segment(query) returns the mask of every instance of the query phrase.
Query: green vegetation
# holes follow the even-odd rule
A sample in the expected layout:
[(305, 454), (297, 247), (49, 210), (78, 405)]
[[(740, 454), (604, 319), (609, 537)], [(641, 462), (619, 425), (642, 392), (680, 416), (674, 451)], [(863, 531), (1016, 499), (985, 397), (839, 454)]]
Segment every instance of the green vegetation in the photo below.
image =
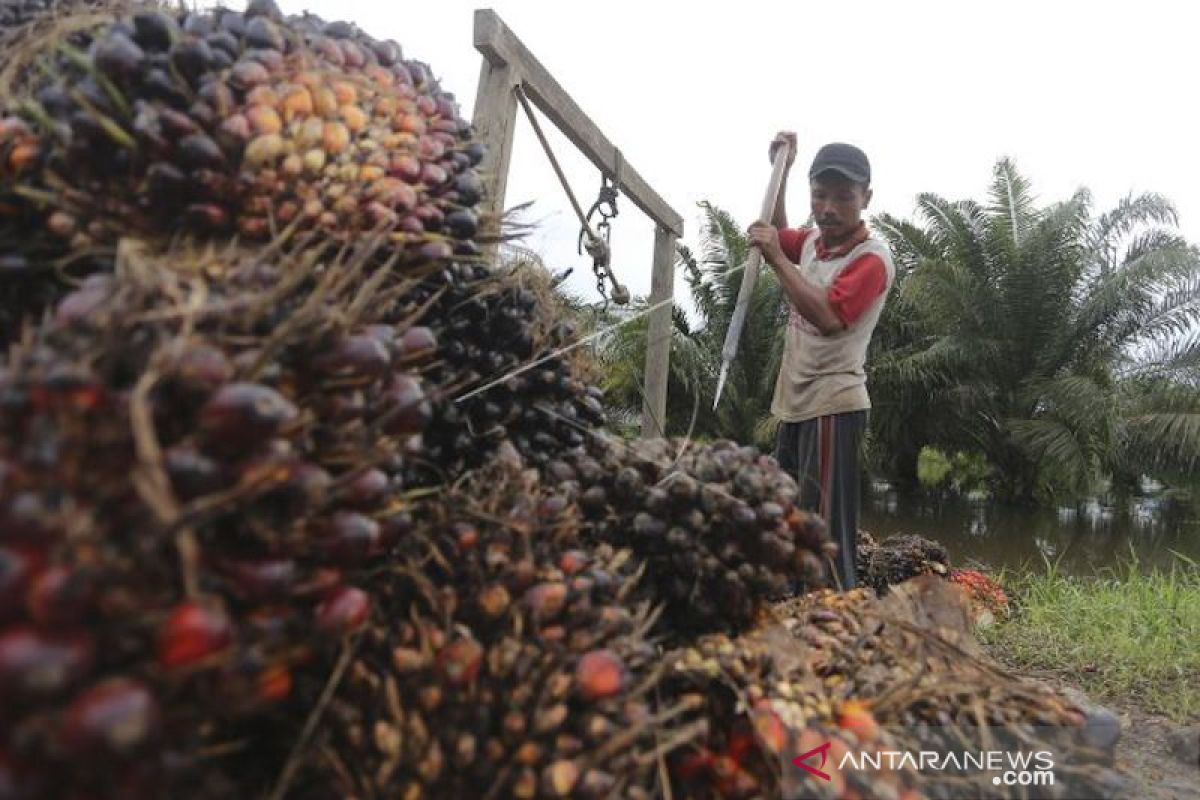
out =
[[(1128, 198), (1107, 212), (1095, 214), (1087, 190), (1049, 206), (1036, 206), (1029, 183), (1007, 159), (996, 163), (989, 199), (950, 201), (930, 193), (918, 197), (916, 222), (881, 214), (872, 225), (893, 247), (898, 273), (867, 362), (873, 407), (867, 443), (873, 472), (902, 485), (917, 487), (923, 449), (927, 478), (941, 453), (951, 467), (935, 484), (942, 492), (986, 489), (999, 500), (1026, 503), (1081, 496), (1106, 483), (1119, 491), (1134, 488), (1142, 475), (1172, 486), (1186, 486), (1200, 459), (1200, 251), (1178, 235), (1176, 213), (1168, 201), (1152, 193)], [(710, 412), (724, 335), (733, 309), (746, 250), (744, 228), (717, 207), (703, 203), (704, 221), (698, 256), (681, 246), (678, 259), (697, 313), (690, 319), (676, 311), (666, 432), (728, 437), (772, 448), (774, 430), (769, 410), (782, 342), (785, 307), (773, 275), (763, 275), (721, 409)], [(646, 331), (641, 321), (621, 329), (602, 350), (611, 403), (634, 413), (641, 408), (641, 377)]]
[(1053, 566), (1019, 575), (1000, 576), (1007, 590), (1016, 597), (1017, 611), (1008, 619), (981, 633), (995, 656), (1017, 668), (1053, 671), (1098, 698), (1131, 702), (1149, 712), (1163, 714), (1179, 722), (1200, 720), (1200, 607), (1200, 566), (1180, 556), (1170, 571), (1155, 570), (1147, 573), (1133, 561), (1089, 579), (1063, 575)]

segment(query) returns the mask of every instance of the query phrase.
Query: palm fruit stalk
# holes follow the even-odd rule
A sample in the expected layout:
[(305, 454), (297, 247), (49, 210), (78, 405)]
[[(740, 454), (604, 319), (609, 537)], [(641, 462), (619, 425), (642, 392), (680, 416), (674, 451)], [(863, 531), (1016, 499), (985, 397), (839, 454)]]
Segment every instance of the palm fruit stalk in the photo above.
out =
[(652, 796), (659, 748), (679, 746), (700, 732), (671, 724), (686, 708), (657, 706), (658, 652), (646, 635), (654, 620), (648, 605), (631, 605), (639, 569), (629, 553), (605, 545), (583, 550), (578, 514), (553, 489), (510, 469), (492, 469), (437, 498), (398, 549), (396, 558), (372, 580), (375, 610), (355, 650), (352, 665), (331, 701), (311, 765), (295, 782), (322, 796), (581, 798)]
[(819, 518), (796, 507), (797, 485), (770, 457), (725, 441), (703, 446), (667, 440), (626, 443), (606, 437), (593, 439), (589, 450), (570, 453), (545, 465), (546, 475), (567, 487), (578, 500), (594, 539), (629, 548), (647, 562), (647, 585), (664, 606), (664, 629), (679, 636), (722, 630), (734, 632), (748, 628), (769, 601), (801, 586), (817, 587), (828, 578), (826, 558), (836, 550)]
[(23, 45), (6, 51), (0, 133), (0, 300), (4, 300), (3, 338), (12, 338), (22, 318), (34, 318), (70, 281), (113, 268), (113, 246), (122, 238), (160, 239), (180, 233), (266, 241), (284, 229), (317, 230), (331, 237), (347, 238), (382, 227), (407, 261), (477, 255), (475, 206), (483, 189), (474, 167), (483, 156), (451, 93), (443, 91), (425, 63), (404, 59), (396, 42), (374, 40), (347, 23), (326, 23), (311, 15), (287, 18), (268, 0), (249, 4), (248, 10), (184, 11), (145, 5), (98, 14), (96, 5), (64, 3), (9, 30)]

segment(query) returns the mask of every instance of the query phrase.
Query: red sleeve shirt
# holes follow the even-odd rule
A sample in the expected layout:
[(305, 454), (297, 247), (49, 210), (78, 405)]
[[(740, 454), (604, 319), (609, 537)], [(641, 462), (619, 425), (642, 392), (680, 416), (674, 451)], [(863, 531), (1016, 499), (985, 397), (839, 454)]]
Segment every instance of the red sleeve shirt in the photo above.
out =
[(782, 228), (778, 231), (781, 248), (789, 260), (794, 264), (799, 264), (802, 248), (807, 237), (812, 232), (812, 228)]
[(887, 280), (886, 266), (880, 257), (873, 253), (867, 253), (857, 258), (842, 270), (834, 280), (828, 291), (827, 299), (832, 309), (847, 327), (851, 326), (875, 301), (886, 290)]
[[(871, 252), (857, 258), (843, 269), (834, 280), (827, 293), (827, 300), (838, 318), (848, 327), (854, 324), (886, 289), (887, 281), (887, 270), (881, 258)], [(780, 245), (784, 253), (792, 263), (799, 263), (803, 246), (813, 232), (812, 228), (784, 228), (779, 230)]]

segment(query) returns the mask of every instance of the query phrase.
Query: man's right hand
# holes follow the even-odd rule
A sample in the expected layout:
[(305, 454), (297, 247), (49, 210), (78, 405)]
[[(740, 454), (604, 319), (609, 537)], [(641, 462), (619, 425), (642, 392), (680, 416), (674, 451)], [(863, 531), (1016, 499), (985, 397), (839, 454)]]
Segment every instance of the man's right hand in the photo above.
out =
[(797, 146), (797, 134), (793, 131), (780, 131), (775, 137), (771, 143), (769, 149), (769, 159), (773, 164), (778, 147), (783, 146), (787, 148), (787, 157), (786, 166), (789, 170), (795, 162)]

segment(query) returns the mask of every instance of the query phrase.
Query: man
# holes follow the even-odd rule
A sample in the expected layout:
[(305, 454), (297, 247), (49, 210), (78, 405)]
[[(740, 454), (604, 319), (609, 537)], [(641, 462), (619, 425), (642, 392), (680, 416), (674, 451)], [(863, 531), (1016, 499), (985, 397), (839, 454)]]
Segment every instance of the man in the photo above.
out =
[[(802, 506), (821, 515), (840, 551), (832, 572), (844, 590), (856, 586), (855, 560), (859, 503), (859, 451), (870, 405), (864, 369), (866, 352), (895, 272), (887, 244), (871, 235), (861, 217), (872, 197), (870, 163), (859, 147), (835, 142), (819, 149), (808, 172), (813, 228), (788, 228), (785, 207), (787, 173), (770, 223), (758, 221), (749, 228), (750, 240), (777, 275), (790, 309), (783, 356), (771, 410), (781, 421), (776, 458), (798, 480)], [(770, 145), (772, 161), (778, 147), (787, 147), (789, 172), (795, 158), (796, 138), (793, 132), (781, 132)]]

